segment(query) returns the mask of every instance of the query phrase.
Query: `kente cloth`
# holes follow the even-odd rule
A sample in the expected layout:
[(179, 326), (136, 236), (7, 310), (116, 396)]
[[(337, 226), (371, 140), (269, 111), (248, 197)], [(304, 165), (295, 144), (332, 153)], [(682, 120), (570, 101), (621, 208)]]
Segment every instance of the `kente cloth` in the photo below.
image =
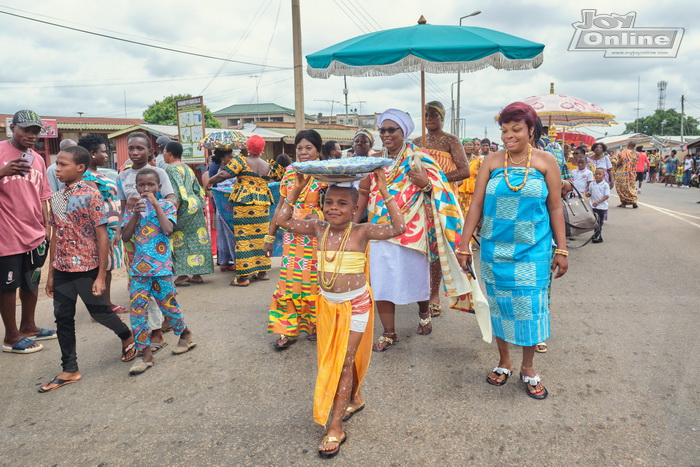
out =
[(233, 230), (235, 242), (235, 264), (237, 277), (266, 272), (271, 269), (271, 260), (265, 253), (263, 249), (265, 235), (267, 235), (270, 218), (270, 205), (250, 205), (234, 203), (233, 208)]
[[(321, 251), (317, 251), (318, 268), (319, 272), (345, 274), (364, 274), (367, 260), (366, 253), (362, 252), (346, 251)], [(331, 258), (330, 260), (326, 258)], [(338, 268), (336, 272), (336, 267)]]
[(117, 193), (117, 186), (116, 182), (103, 173), (87, 170), (83, 176), (83, 180), (95, 183), (103, 201), (103, 212), (107, 219), (108, 239), (110, 243), (110, 249), (106, 271), (110, 271), (121, 267), (123, 255), (122, 248), (122, 243), (120, 240), (116, 246), (111, 244), (118, 227), (120, 204)]
[(505, 289), (496, 288), (493, 284), (486, 283), (486, 289), (491, 316), (491, 321), (494, 335), (512, 344), (522, 346), (532, 346), (543, 342), (550, 337), (549, 288)]
[[(406, 232), (388, 241), (397, 245), (415, 250), (429, 257), (429, 237), (434, 236), (443, 277), (446, 295), (451, 298), (451, 308), (463, 310), (475, 310), (478, 318), (488, 315), (488, 306), (480, 290), (473, 290), (473, 284), (461, 269), (454, 251), (455, 245), (460, 239), (463, 217), (455, 196), (438, 164), (424, 152), (418, 149), (411, 143), (406, 143), (397, 157), (393, 165), (385, 170), (389, 194), (395, 199), (406, 223)], [(377, 224), (389, 223), (389, 215), (383, 199), (377, 188), (375, 175), (371, 175), (371, 187), (368, 206), (370, 222)], [(432, 186), (430, 192), (426, 193), (409, 181), (408, 174), (412, 167), (426, 171)], [(482, 325), (484, 319), (478, 319), (484, 340), (491, 342), (491, 329)], [(376, 277), (379, 282), (392, 279), (382, 275)], [(429, 223), (428, 210), (432, 215), (433, 224)]]
[(543, 136), (539, 141), (539, 147), (541, 147), (547, 152), (548, 152), (554, 156), (556, 160), (559, 167), (560, 173), (562, 180), (567, 180), (571, 178), (571, 175), (565, 158), (564, 153), (559, 143), (555, 142), (551, 142), (547, 136)]
[(369, 313), (369, 320), (355, 355), (354, 362), (358, 382), (351, 397), (355, 395), (360, 390), (364, 377), (369, 366), (372, 350), (374, 316), (373, 309), (374, 305), (371, 288), (368, 287), (366, 292), (352, 300), (339, 303), (331, 303), (319, 294), (318, 299), (317, 324), (317, 349), (318, 371), (314, 394), (314, 404), (313, 415), (316, 422), (322, 425), (327, 423), (337, 391), (347, 350), (354, 304), (364, 306), (364, 313)]
[(635, 183), (636, 175), (636, 167), (638, 158), (638, 154), (635, 150), (626, 149), (619, 154), (618, 159), (618, 165), (615, 171), (615, 188), (622, 204), (637, 204), (637, 199)]
[(549, 336), (549, 318), (547, 296), (551, 273), (552, 243), (552, 234), (546, 201), (549, 192), (543, 175), (538, 170), (511, 166), (508, 170), (508, 180), (512, 186), (520, 186), (528, 170), (528, 178), (522, 189), (516, 192), (508, 188), (503, 167), (491, 172), (485, 195), (481, 235), (481, 265), (482, 279), (486, 284), (493, 331), (496, 336), (514, 344), (526, 346), (537, 344)]
[(214, 270), (210, 236), (204, 212), (205, 194), (190, 166), (172, 165), (167, 166), (165, 170), (170, 180), (178, 206), (177, 211), (177, 225), (170, 238), (171, 242), (174, 270), (175, 275), (193, 275), (212, 274)]
[[(280, 277), (276, 290), (273, 294), (269, 313), (268, 332), (292, 336), (296, 336), (301, 332), (309, 333), (314, 331), (316, 323), (316, 303), (318, 292), (318, 281), (316, 251), (316, 240), (314, 236), (300, 235), (284, 232), (282, 260), (280, 268)], [(320, 191), (328, 185), (312, 178), (302, 191), (294, 205), (293, 218), (304, 219), (307, 215), (314, 214), (319, 218), (324, 219), (320, 204)], [(289, 166), (280, 184), (280, 196), (285, 199), (294, 184), (296, 172)]]

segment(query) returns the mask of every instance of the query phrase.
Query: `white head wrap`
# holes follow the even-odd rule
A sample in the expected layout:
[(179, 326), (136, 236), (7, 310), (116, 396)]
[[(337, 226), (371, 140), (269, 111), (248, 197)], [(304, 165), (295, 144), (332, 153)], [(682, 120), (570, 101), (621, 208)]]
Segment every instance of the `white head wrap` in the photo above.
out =
[(410, 134), (414, 131), (415, 125), (410, 115), (402, 110), (394, 109), (387, 109), (378, 117), (378, 124), (380, 127), (385, 120), (390, 120), (396, 123), (403, 131), (404, 139), (409, 138)]

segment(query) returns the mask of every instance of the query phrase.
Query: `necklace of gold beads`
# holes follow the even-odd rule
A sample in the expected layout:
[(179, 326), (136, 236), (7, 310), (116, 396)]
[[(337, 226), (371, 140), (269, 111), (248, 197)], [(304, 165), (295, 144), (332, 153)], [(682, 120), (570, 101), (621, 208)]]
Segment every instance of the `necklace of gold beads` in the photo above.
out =
[[(324, 233), (321, 240), (321, 245), (323, 249), (321, 257), (321, 261), (319, 278), (324, 289), (331, 290), (336, 280), (340, 270), (341, 262), (353, 225), (351, 221), (344, 232), (338, 248), (333, 254), (331, 258), (326, 257), (327, 253), (328, 239), (331, 225), (329, 224)], [(325, 278), (325, 266), (326, 262), (332, 262), (335, 261), (334, 269), (329, 280)], [(336, 258), (339, 253), (341, 257)]]
[[(532, 146), (528, 144), (528, 151), (527, 156), (518, 162), (514, 161), (508, 150), (506, 152), (506, 157), (504, 161), (504, 177), (507, 185), (512, 191), (517, 192), (521, 190), (525, 185), (528, 178), (531, 161)], [(527, 161), (525, 174), (523, 181), (520, 185), (516, 187), (512, 186), (509, 180), (508, 171), (508, 159), (510, 159), (513, 164), (520, 164)]]

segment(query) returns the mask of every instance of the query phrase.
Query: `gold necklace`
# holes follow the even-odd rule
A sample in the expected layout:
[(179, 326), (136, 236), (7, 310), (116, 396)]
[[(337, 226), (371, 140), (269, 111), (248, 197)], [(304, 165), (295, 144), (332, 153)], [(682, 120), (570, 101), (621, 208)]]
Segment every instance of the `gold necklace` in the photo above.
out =
[[(336, 280), (339, 273), (341, 263), (353, 224), (350, 222), (344, 233), (339, 246), (332, 258), (326, 258), (327, 247), (328, 243), (328, 238), (330, 230), (330, 223), (322, 236), (321, 244), (323, 251), (321, 257), (321, 262), (319, 276), (322, 286), (327, 290), (331, 290)], [(335, 260), (334, 270), (329, 280), (325, 278), (325, 268), (326, 262), (332, 262)], [(336, 260), (337, 254), (341, 255)]]
[(513, 158), (511, 154), (507, 150), (507, 155), (511, 162), (512, 163), (516, 165), (522, 164), (522, 163), (530, 157), (532, 147), (528, 145), (529, 147), (528, 153), (526, 155), (523, 159), (517, 162), (513, 160)]
[[(525, 185), (527, 181), (529, 173), (531, 162), (531, 158), (532, 146), (528, 145), (528, 153), (525, 159), (517, 163), (513, 161), (508, 150), (506, 153), (506, 157), (504, 161), (504, 177), (507, 185), (512, 191), (517, 192), (521, 190)], [(525, 175), (523, 181), (519, 186), (515, 187), (511, 185), (508, 176), (508, 161), (509, 157), (514, 164), (519, 164), (526, 160), (527, 160)]]

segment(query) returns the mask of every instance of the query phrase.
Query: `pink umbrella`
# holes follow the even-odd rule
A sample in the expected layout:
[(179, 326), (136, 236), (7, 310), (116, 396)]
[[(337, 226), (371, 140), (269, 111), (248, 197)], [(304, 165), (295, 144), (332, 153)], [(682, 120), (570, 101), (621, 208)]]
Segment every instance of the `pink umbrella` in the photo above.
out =
[(523, 100), (523, 102), (532, 106), (544, 123), (548, 123), (551, 131), (552, 124), (565, 127), (596, 126), (608, 126), (618, 123), (614, 121), (615, 116), (606, 112), (601, 107), (579, 98), (554, 93), (554, 83), (550, 83), (550, 93), (529, 97)]

